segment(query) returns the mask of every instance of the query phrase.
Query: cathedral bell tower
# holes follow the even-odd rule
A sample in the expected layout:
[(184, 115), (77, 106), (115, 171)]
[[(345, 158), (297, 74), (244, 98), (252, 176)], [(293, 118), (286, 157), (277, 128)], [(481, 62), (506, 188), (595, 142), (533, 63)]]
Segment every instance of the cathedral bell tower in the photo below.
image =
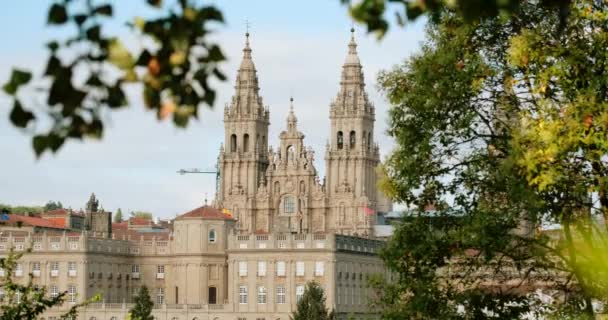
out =
[[(374, 141), (375, 108), (368, 98), (365, 88), (364, 77), (361, 64), (357, 53), (357, 46), (354, 36), (354, 29), (351, 29), (351, 39), (348, 45), (348, 53), (342, 68), (340, 84), (340, 88), (337, 95), (330, 105), (331, 137), (327, 146), (325, 158), (327, 168), (326, 185), (326, 192), (330, 202), (330, 209), (334, 218), (336, 231), (342, 233), (370, 234), (373, 222), (369, 216), (370, 209), (378, 210), (378, 197), (376, 183), (377, 179), (375, 169), (379, 163), (379, 147)], [(371, 226), (360, 229), (361, 221)]]
[(259, 89), (257, 73), (251, 54), (251, 49), (249, 43), (249, 33), (247, 33), (243, 57), (236, 79), (235, 92), (229, 104), (226, 105), (224, 112), (225, 142), (221, 149), (218, 160), (221, 174), (220, 184), (217, 196), (219, 205), (230, 210), (234, 216), (238, 219), (237, 228), (242, 231), (251, 231), (252, 221), (250, 206), (258, 187), (264, 178), (268, 163), (268, 140), (269, 114), (268, 107), (264, 107), (262, 99), (259, 95)]

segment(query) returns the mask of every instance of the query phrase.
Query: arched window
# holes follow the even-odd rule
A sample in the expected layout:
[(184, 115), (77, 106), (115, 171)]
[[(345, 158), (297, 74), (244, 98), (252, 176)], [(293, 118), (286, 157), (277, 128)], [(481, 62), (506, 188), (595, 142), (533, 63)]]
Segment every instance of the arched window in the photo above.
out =
[(266, 135), (262, 136), (262, 142), (260, 144), (262, 148), (262, 150), (266, 151), (267, 148), (266, 143), (266, 136), (264, 136)]
[(215, 243), (216, 241), (216, 233), (214, 229), (211, 229), (209, 232), (208, 237), (208, 241), (211, 243)]
[(278, 181), (275, 181), (274, 186), (274, 193), (276, 194), (280, 194), (280, 185)]
[(355, 131), (351, 131), (350, 134), (349, 138), (350, 147), (351, 149), (355, 148), (356, 140), (356, 135)]
[(284, 214), (286, 214), (290, 215), (295, 213), (295, 201), (293, 196), (287, 196), (284, 198), (283, 209)]
[(243, 152), (248, 152), (249, 150), (249, 135), (247, 134), (245, 134), (243, 138)]
[(337, 143), (338, 149), (342, 149), (343, 147), (343, 135), (342, 131), (339, 131), (337, 134)]
[(363, 131), (362, 138), (362, 142), (364, 146), (367, 145), (367, 135), (366, 131)]
[(255, 145), (256, 146), (256, 150), (257, 152), (261, 152), (262, 148), (261, 150), (260, 141), (260, 135), (258, 134), (257, 133)]
[(367, 143), (368, 151), (371, 147), (372, 143), (372, 134), (370, 131), (368, 134), (368, 145)]
[(302, 181), (300, 181), (300, 191), (301, 193), (305, 193), (306, 188), (305, 187), (305, 183), (302, 179)]
[(232, 134), (230, 140), (230, 151), (232, 152), (236, 152), (237, 150), (237, 138), (236, 134)]
[(291, 145), (287, 147), (286, 152), (286, 162), (289, 163), (289, 162), (294, 160), (295, 154), (295, 149), (293, 145)]

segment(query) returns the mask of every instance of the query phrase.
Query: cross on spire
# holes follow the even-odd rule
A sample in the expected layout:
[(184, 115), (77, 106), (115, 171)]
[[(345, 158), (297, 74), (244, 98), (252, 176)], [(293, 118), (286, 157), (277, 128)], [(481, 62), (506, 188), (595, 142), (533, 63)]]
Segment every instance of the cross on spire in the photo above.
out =
[(244, 25), (245, 23), (246, 31), (246, 36), (249, 36), (249, 31), (251, 26), (251, 22), (247, 19), (246, 18)]

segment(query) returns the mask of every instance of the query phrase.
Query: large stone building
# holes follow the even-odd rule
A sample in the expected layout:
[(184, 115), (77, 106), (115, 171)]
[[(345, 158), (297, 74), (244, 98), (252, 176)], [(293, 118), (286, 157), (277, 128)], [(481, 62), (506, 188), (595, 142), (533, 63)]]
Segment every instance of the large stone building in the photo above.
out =
[(224, 112), (226, 146), (221, 149), (219, 157), (219, 168), (221, 176), (217, 199), (221, 206), (230, 210), (237, 218), (236, 230), (242, 234), (265, 233), (333, 233), (369, 237), (373, 235), (373, 216), (369, 212), (389, 212), (392, 204), (376, 189), (377, 176), (375, 170), (379, 162), (379, 149), (374, 140), (375, 109), (366, 92), (364, 78), (353, 33), (351, 37), (345, 62), (343, 66), (338, 93), (329, 108), (330, 128), (331, 136), (325, 150), (326, 176), (325, 181), (320, 181), (314, 165), (314, 151), (304, 144), (304, 134), (298, 130), (297, 121), (292, 105), (286, 120), (286, 128), (280, 135), (280, 143), (275, 150), (268, 146), (269, 108), (263, 105), (256, 69), (252, 58), (248, 35), (241, 64), (236, 78), (235, 93)]
[(321, 284), (327, 296), (327, 305), (342, 319), (352, 315), (359, 320), (377, 317), (368, 305), (371, 290), (365, 281), (374, 274), (387, 275), (376, 252), (383, 242), (374, 239), (374, 212), (390, 210), (391, 204), (377, 191), (375, 168), (379, 161), (378, 147), (374, 142), (374, 109), (365, 92), (362, 70), (353, 35), (343, 69), (338, 95), (330, 105), (331, 138), (325, 152), (327, 177), (321, 182), (315, 169), (312, 149), (306, 147), (292, 108), (287, 117), (287, 126), (280, 136), (280, 145), (275, 149), (268, 146), (269, 108), (263, 105), (247, 35), (244, 57), (238, 72), (234, 96), (225, 111), (225, 146), (219, 154), (220, 181), (214, 203), (187, 212), (162, 225), (145, 219), (133, 218), (125, 222), (109, 224), (110, 214), (98, 208), (98, 202), (93, 196), (82, 214), (64, 210), (38, 217), (10, 218), (0, 228), (0, 251), (33, 249), (20, 262), (13, 276), (23, 282), (31, 274), (35, 284), (47, 287), (50, 295), (67, 290), (68, 298), (66, 305), (48, 311), (44, 316), (46, 320), (56, 320), (69, 306), (101, 293), (103, 302), (92, 304), (81, 310), (78, 318), (90, 320), (124, 320), (137, 289), (146, 284), (155, 303), (154, 317), (161, 320), (246, 319), (289, 319), (307, 282), (314, 280)]

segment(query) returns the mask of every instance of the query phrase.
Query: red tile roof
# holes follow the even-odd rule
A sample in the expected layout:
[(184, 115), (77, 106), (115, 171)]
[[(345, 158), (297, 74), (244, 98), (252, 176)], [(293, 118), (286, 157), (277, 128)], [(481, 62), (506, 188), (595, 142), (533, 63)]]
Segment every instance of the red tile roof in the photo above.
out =
[(43, 212), (42, 215), (65, 215), (69, 214), (69, 211), (65, 209), (54, 209), (56, 210), (46, 211), (48, 212)]
[(116, 223), (112, 223), (112, 230), (123, 229), (127, 229), (128, 227), (128, 221), (123, 221)]
[(150, 225), (152, 224), (152, 220), (150, 219), (138, 217), (131, 217), (128, 221), (130, 225), (146, 225), (144, 226)]
[(183, 214), (177, 217), (176, 220), (179, 220), (187, 218), (195, 218), (212, 219), (231, 220), (235, 219), (229, 214), (224, 213), (220, 210), (216, 208), (209, 206), (203, 206)]
[(32, 217), (13, 214), (9, 214), (9, 221), (3, 221), (4, 223), (12, 225), (17, 225), (21, 224), (24, 226), (29, 226), (46, 228), (57, 229), (66, 229), (64, 225), (58, 224), (53, 221), (37, 217)]

